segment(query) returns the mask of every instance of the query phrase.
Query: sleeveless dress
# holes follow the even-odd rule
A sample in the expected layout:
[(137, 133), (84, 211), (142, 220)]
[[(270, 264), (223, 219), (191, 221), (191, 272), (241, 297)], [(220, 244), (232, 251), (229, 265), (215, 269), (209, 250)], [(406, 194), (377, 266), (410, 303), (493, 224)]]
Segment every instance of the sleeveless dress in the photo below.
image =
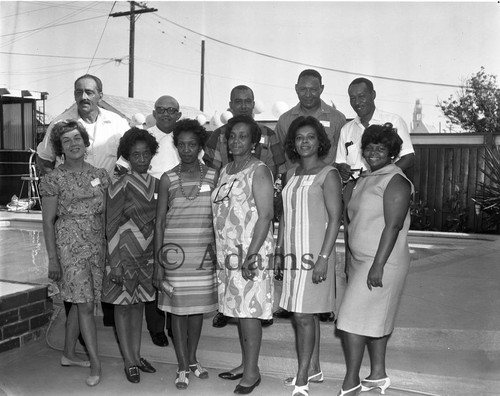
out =
[[(106, 231), (108, 242), (108, 261), (106, 267), (106, 273), (103, 284), (103, 292), (102, 301), (118, 305), (128, 305), (143, 302), (153, 301), (157, 293), (152, 283), (153, 267), (153, 240), (156, 211), (156, 197), (157, 183), (155, 178), (148, 174), (142, 175), (131, 170), (112, 185), (108, 190), (106, 221)], [(119, 285), (111, 281), (111, 268), (122, 267), (123, 284)]]
[(410, 259), (407, 237), (410, 224), (410, 214), (408, 209), (403, 227), (399, 233), (394, 247), (385, 265), (382, 279), (383, 287), (375, 287), (370, 291), (367, 286), (367, 277), (375, 256), (385, 224), (383, 204), (383, 195), (390, 180), (397, 174), (408, 180), (401, 169), (392, 163), (376, 171), (363, 173), (358, 180), (347, 208), (350, 221), (348, 225), (348, 237), (351, 260), (348, 282), (340, 308), (337, 323), (338, 329), (354, 334), (372, 337), (381, 337), (389, 334), (393, 331), (395, 318), (401, 297), (405, 280), (409, 269)]
[(231, 163), (227, 165), (222, 169), (218, 184), (212, 195), (214, 218), (213, 220), (216, 238), (218, 273), (219, 312), (229, 317), (271, 319), (274, 293), (273, 284), (273, 267), (274, 241), (271, 223), (265, 240), (258, 253), (258, 269), (255, 273), (256, 277), (254, 281), (246, 281), (243, 277), (240, 269), (251, 241), (258, 216), (257, 209), (252, 190), (253, 177), (257, 168), (266, 164), (258, 160), (245, 169), (233, 175), (227, 174), (227, 168)]
[(303, 313), (314, 313), (333, 312), (335, 308), (335, 248), (328, 259), (328, 267), (326, 280), (315, 285), (312, 281), (313, 268), (322, 247), (328, 223), (328, 218), (323, 191), (324, 181), (329, 172), (333, 171), (339, 177), (337, 170), (331, 166), (326, 166), (315, 175), (295, 175), (296, 168), (289, 171), (290, 176), (282, 192), (284, 224), (284, 250), (285, 258), (282, 294), (279, 305), (288, 311)]
[(62, 270), (62, 279), (60, 283), (61, 300), (75, 303), (86, 303), (100, 300), (101, 296), (104, 265), (105, 259), (105, 242), (103, 218), (104, 206), (104, 197), (110, 182), (109, 176), (105, 169), (91, 167), (81, 172), (74, 172), (58, 167), (43, 177), (40, 184), (40, 192), (42, 196), (57, 196), (57, 218), (55, 224), (56, 244), (57, 254)]
[[(166, 216), (166, 224), (163, 243), (160, 253), (162, 262), (164, 266), (164, 276), (175, 289), (172, 297), (160, 291), (158, 298), (158, 307), (162, 310), (178, 315), (200, 314), (215, 311), (217, 307), (217, 287), (215, 267), (215, 258), (214, 237), (210, 196), (215, 186), (215, 170), (208, 168), (202, 182), (199, 196), (193, 200), (186, 199), (181, 191), (179, 178), (177, 173), (172, 170), (165, 172), (170, 182), (168, 209)], [(182, 185), (185, 192), (190, 192), (199, 187), (199, 181), (183, 181)], [(194, 192), (189, 195), (194, 196)]]

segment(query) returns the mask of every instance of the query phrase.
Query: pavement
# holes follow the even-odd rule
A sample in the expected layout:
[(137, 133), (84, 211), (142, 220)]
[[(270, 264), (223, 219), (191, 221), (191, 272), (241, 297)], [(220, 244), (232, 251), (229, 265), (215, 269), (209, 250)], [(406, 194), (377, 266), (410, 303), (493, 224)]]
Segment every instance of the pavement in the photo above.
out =
[[(411, 265), (393, 334), (388, 344), (387, 359), (387, 370), (393, 384), (385, 395), (412, 395), (473, 396), (500, 395), (500, 236), (410, 232), (410, 244), (418, 253)], [(153, 345), (145, 328), (143, 334), (142, 355), (153, 363), (158, 371), (154, 374), (141, 373), (141, 383), (132, 384), (125, 380), (123, 365), (112, 329), (103, 327), (98, 316), (99, 350), (103, 364), (102, 382), (94, 388), (89, 388), (84, 381), (88, 374), (88, 369), (76, 368), (64, 368), (59, 365), (64, 331), (64, 314), (57, 309), (46, 339), (33, 342), (23, 347), (0, 354), (0, 395), (145, 395), (172, 394), (215, 395), (232, 394), (236, 382), (219, 379), (216, 375), (238, 365), (241, 359), (236, 325), (232, 323), (221, 329), (211, 327), (212, 314), (205, 317), (198, 355), (200, 362), (209, 369), (210, 378), (203, 381), (192, 376), (187, 390), (181, 392), (175, 388), (174, 382), (177, 366), (173, 347), (160, 348)], [(283, 386), (283, 379), (294, 374), (296, 367), (295, 336), (289, 319), (275, 319), (274, 324), (263, 329), (263, 339), (259, 363), (263, 382), (254, 390), (253, 395), (291, 395), (292, 388)], [(321, 323), (321, 363), (325, 378), (324, 383), (310, 385), (310, 395), (337, 395), (346, 369), (341, 344), (334, 323)], [(360, 375), (365, 377), (369, 371), (368, 357), (366, 353)], [(367, 396), (381, 394), (378, 389), (362, 394)], [(276, 283), (276, 294), (280, 293), (280, 284)]]

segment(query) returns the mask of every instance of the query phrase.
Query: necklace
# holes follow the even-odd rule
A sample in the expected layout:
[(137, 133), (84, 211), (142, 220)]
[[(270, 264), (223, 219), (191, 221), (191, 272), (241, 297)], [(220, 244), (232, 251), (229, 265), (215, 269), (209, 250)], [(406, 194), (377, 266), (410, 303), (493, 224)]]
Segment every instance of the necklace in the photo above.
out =
[(199, 195), (200, 194), (203, 181), (203, 173), (201, 161), (198, 160), (199, 167), (200, 173), (200, 181), (197, 190), (196, 194), (194, 197), (188, 196), (185, 192), (183, 187), (183, 183), (181, 175), (182, 169), (182, 163), (180, 164), (178, 169), (177, 172), (179, 179), (181, 192), (184, 197), (188, 200), (191, 201), (196, 199)]
[(254, 155), (250, 154), (245, 161), (242, 166), (236, 166), (236, 161), (233, 161), (232, 171), (232, 172), (230, 173), (235, 174), (243, 170), (250, 161)]

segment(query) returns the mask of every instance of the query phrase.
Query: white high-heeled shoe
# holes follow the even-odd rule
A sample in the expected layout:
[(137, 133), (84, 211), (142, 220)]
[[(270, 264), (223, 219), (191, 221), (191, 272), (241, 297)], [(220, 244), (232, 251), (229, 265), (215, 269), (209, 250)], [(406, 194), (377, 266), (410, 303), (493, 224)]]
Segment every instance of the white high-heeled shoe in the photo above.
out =
[(292, 394), (292, 396), (309, 396), (309, 381), (307, 384), (300, 386), (295, 385)]
[[(345, 391), (341, 388), (337, 396), (357, 396), (361, 390), (361, 383), (356, 386), (350, 389)], [(353, 393), (351, 395), (351, 392), (355, 392)]]
[(381, 394), (385, 394), (385, 390), (390, 387), (391, 383), (389, 376), (384, 378), (374, 380), (366, 379), (365, 379), (361, 381), (361, 390), (362, 392), (369, 391), (376, 388), (380, 388), (381, 392)]

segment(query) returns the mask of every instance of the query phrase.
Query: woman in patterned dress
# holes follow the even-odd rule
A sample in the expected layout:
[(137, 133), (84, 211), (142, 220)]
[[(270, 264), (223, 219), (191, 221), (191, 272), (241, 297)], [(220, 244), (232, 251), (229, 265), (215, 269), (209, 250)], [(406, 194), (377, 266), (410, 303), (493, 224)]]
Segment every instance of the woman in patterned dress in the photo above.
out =
[(268, 320), (272, 318), (273, 293), (273, 262), (274, 243), (272, 231), (273, 205), (273, 182), (271, 173), (264, 163), (254, 157), (251, 153), (260, 140), (260, 128), (251, 116), (240, 115), (232, 118), (228, 123), (226, 134), (228, 148), (234, 159), (222, 169), (216, 190), (212, 194), (217, 253), (219, 284), (219, 312), (227, 316), (237, 318), (239, 336), (242, 353), (242, 361), (239, 366), (219, 375), (221, 378), (231, 380), (241, 379), (234, 392), (238, 394), (249, 394), (261, 381), (258, 364), (262, 335), (261, 319)]
[(109, 258), (106, 268), (106, 275), (103, 282), (103, 301), (114, 305), (114, 320), (124, 362), (125, 377), (134, 384), (140, 381), (140, 370), (151, 373), (156, 371), (147, 360), (141, 358), (140, 353), (144, 303), (155, 299), (156, 291), (152, 284), (153, 266), (153, 240), (156, 206), (155, 196), (157, 189), (156, 179), (147, 173), (151, 160), (158, 150), (158, 142), (148, 131), (137, 128), (132, 128), (126, 132), (120, 140), (118, 153), (131, 164), (128, 173), (122, 176), (109, 188), (106, 209), (106, 232)]
[(335, 244), (339, 230), (342, 211), (342, 186), (338, 170), (320, 160), (329, 152), (330, 142), (323, 126), (315, 117), (301, 117), (294, 120), (289, 128), (285, 145), (288, 157), (298, 163), (297, 167), (290, 169), (286, 174), (284, 180), (285, 185), (282, 192), (284, 209), (280, 224), (277, 251), (277, 258), (285, 256), (283, 288), (279, 306), (292, 312), (296, 333), (296, 340), (298, 359), (298, 370), (296, 376), (285, 380), (285, 384), (295, 386), (292, 395), (309, 395), (308, 382), (323, 382), (323, 374), (320, 367), (319, 354), (320, 334), (319, 313), (335, 311)]
[(154, 284), (161, 292), (158, 299), (159, 308), (172, 314), (171, 324), (175, 349), (178, 362), (178, 368), (175, 384), (178, 389), (187, 389), (190, 371), (200, 379), (208, 379), (208, 371), (198, 362), (196, 354), (203, 323), (203, 314), (215, 311), (217, 301), (215, 267), (213, 257), (213, 249), (214, 237), (210, 196), (215, 186), (217, 176), (216, 172), (199, 161), (198, 156), (207, 138), (206, 130), (196, 120), (187, 119), (178, 121), (173, 131), (173, 140), (181, 161), (179, 165), (163, 174), (160, 181), (154, 241), (155, 251), (155, 271)]
[[(400, 152), (402, 141), (390, 122), (383, 125), (371, 125), (364, 132), (361, 141), (362, 155), (370, 167), (370, 171), (362, 174), (353, 189), (344, 192), (347, 207), (346, 214), (346, 245), (348, 282), (339, 311), (337, 327), (342, 333), (346, 364), (346, 373), (339, 395), (354, 396), (360, 392), (379, 388), (382, 394), (392, 384), (386, 372), (385, 359), (387, 343), (393, 330), (396, 315), (410, 263), (410, 258), (407, 239), (410, 222), (409, 209), (413, 186), (403, 172), (393, 161)], [(370, 359), (370, 375), (360, 382), (359, 373), (366, 345)]]
[[(89, 134), (79, 122), (72, 120), (64, 120), (55, 125), (51, 135), (51, 141), (55, 154), (65, 160), (62, 164), (42, 178), (40, 186), (44, 235), (49, 259), (49, 278), (57, 282), (61, 281), (61, 299), (72, 303), (67, 319), (65, 330), (65, 343), (60, 365), (90, 367), (90, 375), (86, 380), (87, 385), (94, 386), (100, 382), (101, 368), (97, 347), (97, 334), (94, 316), (94, 307), (101, 297), (105, 250), (104, 225), (104, 199), (106, 190), (111, 182), (105, 169), (98, 169), (85, 162), (86, 148), (90, 146)], [(91, 362), (79, 360), (75, 355), (75, 347), (80, 331), (83, 337)]]

